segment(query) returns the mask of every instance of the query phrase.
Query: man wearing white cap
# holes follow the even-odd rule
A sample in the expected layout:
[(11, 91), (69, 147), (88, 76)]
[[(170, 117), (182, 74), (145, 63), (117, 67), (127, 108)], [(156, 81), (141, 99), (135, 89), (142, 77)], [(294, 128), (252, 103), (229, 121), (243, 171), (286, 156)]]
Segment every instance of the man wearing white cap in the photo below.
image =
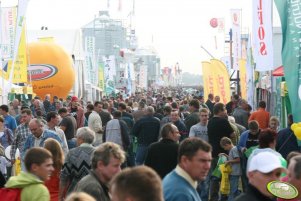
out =
[(249, 185), (247, 191), (235, 199), (235, 201), (272, 201), (276, 199), (267, 189), (267, 184), (272, 181), (279, 180), (281, 173), (286, 170), (282, 166), (279, 157), (274, 154), (270, 152), (261, 152), (254, 156), (251, 160), (249, 166), (247, 170), (247, 174), (249, 181)]

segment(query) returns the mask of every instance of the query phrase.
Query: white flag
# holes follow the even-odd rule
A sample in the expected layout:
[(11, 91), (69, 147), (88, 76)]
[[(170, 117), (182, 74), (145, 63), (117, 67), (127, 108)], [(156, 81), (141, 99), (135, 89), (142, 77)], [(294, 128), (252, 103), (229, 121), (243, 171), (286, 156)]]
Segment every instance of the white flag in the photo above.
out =
[(253, 36), (254, 48), (253, 53), (254, 51), (254, 57), (256, 64), (256, 71), (268, 71), (274, 69), (273, 60), (273, 55), (272, 32), (272, 13), (271, 15), (272, 7), (272, 0), (253, 0)]

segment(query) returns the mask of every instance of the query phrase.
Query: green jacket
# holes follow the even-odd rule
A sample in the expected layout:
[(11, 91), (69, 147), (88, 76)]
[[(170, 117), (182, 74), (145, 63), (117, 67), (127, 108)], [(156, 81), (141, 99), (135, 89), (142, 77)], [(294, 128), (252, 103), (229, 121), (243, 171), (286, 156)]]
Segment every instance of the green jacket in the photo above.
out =
[(23, 172), (21, 172), (18, 176), (14, 176), (10, 178), (7, 182), (5, 186), (7, 188), (22, 188), (21, 195), (21, 201), (49, 201), (50, 199), (49, 191), (40, 179), (34, 175), (29, 173)]

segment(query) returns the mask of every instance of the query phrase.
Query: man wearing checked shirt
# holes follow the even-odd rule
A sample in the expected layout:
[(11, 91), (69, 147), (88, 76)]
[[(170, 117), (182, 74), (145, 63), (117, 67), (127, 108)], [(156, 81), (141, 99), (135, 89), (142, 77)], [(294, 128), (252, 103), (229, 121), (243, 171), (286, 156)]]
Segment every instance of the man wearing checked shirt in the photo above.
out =
[[(22, 152), (24, 144), (27, 138), (31, 133), (30, 129), (29, 128), (29, 123), (32, 118), (32, 114), (31, 110), (27, 109), (23, 109), (21, 112), (21, 122), (22, 122), (17, 128), (15, 132), (15, 137), (13, 142), (11, 146), (11, 151), (10, 153), (12, 166), (15, 162), (15, 157), (16, 149), (18, 148), (20, 152), (20, 155), (24, 154)], [(21, 165), (23, 171), (24, 169), (24, 165), (21, 159)]]

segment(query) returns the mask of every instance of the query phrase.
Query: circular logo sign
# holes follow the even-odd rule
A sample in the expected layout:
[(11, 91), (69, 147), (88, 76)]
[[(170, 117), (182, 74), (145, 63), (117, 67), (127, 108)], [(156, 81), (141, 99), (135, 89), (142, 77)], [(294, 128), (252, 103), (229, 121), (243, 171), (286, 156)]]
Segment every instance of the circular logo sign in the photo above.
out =
[(279, 198), (286, 199), (293, 199), (297, 197), (298, 195), (298, 190), (291, 184), (284, 182), (277, 181), (273, 181), (268, 183), (267, 188), (270, 193)]
[(56, 67), (52, 65), (48, 64), (33, 64), (28, 67), (29, 75), (27, 76), (31, 76), (31, 80), (33, 81), (37, 81), (47, 79), (54, 76), (58, 71)]

